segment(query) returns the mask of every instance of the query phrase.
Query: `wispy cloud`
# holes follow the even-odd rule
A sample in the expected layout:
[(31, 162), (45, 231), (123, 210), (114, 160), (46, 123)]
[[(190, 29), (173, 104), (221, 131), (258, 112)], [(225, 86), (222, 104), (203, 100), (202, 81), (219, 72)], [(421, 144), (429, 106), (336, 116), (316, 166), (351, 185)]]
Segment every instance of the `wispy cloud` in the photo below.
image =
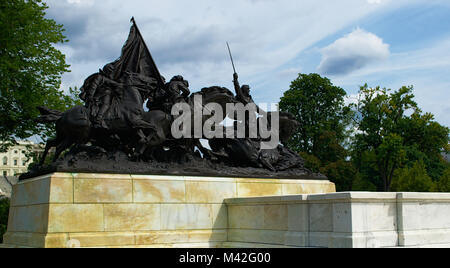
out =
[(120, 1), (106, 0), (102, 1), (84, 0), (47, 0), (50, 7), (48, 16), (65, 25), (69, 41), (62, 49), (72, 67), (73, 74), (64, 76), (64, 86), (81, 85), (83, 80), (103, 65), (94, 67), (94, 63), (111, 61), (120, 55), (120, 49), (127, 36), (129, 27), (128, 20), (134, 16), (163, 75), (169, 76), (182, 73), (191, 83), (192, 87), (198, 89), (208, 83), (224, 86), (232, 86), (230, 77), (231, 73), (225, 42), (230, 42), (241, 78), (247, 83), (253, 84), (259, 83), (253, 79), (265, 72), (272, 72), (296, 56), (303, 50), (354, 21), (378, 9), (380, 5), (372, 5), (360, 0), (329, 1), (319, 6), (315, 0), (292, 1), (288, 0), (267, 1), (263, 0), (238, 0), (222, 1), (200, 0), (194, 2), (169, 0), (165, 1), (145, 0)]
[(353, 94), (357, 91), (357, 86), (367, 82), (371, 86), (380, 86), (389, 88), (396, 90), (402, 86), (406, 86), (413, 85), (416, 99), (422, 109), (426, 112), (430, 112), (434, 114), (439, 122), (450, 127), (450, 117), (448, 112), (450, 109), (450, 68), (450, 38), (439, 40), (432, 46), (425, 48), (397, 53), (392, 53), (388, 60), (354, 72), (350, 75), (332, 78), (334, 83), (345, 88)]
[[(367, 17), (381, 17), (388, 12), (393, 12), (409, 5), (450, 5), (449, 0), (321, 0), (231, 0), (227, 1), (211, 0), (184, 1), (180, 0), (132, 0), (128, 1), (106, 0), (46, 0), (49, 6), (48, 16), (63, 24), (70, 42), (59, 47), (67, 56), (72, 72), (64, 75), (62, 89), (66, 89), (70, 86), (81, 86), (84, 79), (107, 63), (120, 56), (120, 50), (128, 34), (130, 17), (134, 16), (160, 70), (166, 78), (180, 74), (190, 81), (192, 92), (207, 86), (218, 85), (232, 88), (232, 70), (225, 42), (230, 42), (237, 69), (242, 83), (250, 84), (255, 100), (263, 102), (278, 101), (298, 72), (319, 71), (331, 75), (334, 82), (349, 90), (364, 82), (395, 88), (399, 84), (414, 84), (422, 101), (441, 105), (449, 97), (443, 98), (446, 81), (441, 71), (449, 60), (445, 51), (428, 54), (426, 50), (420, 51), (406, 51), (394, 49), (393, 38), (389, 39), (389, 48), (383, 32), (372, 28), (359, 29), (345, 36), (334, 36), (348, 29), (354, 29)], [(315, 47), (327, 48), (313, 53), (306, 59), (298, 59), (299, 55)], [(422, 94), (422, 86), (426, 83), (435, 88), (432, 94)], [(322, 43), (332, 37), (330, 43)], [(418, 76), (418, 70), (422, 70), (422, 74)]]

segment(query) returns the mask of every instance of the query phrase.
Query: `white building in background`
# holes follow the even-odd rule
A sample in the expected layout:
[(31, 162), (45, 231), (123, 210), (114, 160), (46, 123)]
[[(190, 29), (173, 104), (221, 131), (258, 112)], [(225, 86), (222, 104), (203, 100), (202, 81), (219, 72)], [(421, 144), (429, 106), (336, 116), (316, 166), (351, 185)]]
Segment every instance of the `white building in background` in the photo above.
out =
[(0, 153), (0, 176), (15, 176), (19, 175), (28, 171), (28, 166), (32, 163), (32, 159), (26, 156), (31, 152), (35, 152), (39, 153), (43, 151), (43, 145), (38, 144), (28, 141), (19, 141), (17, 145), (11, 146), (8, 151), (9, 152)]

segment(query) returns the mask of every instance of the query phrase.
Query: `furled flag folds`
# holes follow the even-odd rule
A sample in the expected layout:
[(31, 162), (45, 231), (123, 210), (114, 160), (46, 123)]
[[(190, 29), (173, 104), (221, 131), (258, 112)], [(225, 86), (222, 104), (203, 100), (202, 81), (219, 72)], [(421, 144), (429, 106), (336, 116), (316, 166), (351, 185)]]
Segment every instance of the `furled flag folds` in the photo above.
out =
[(148, 48), (145, 43), (141, 34), (133, 18), (131, 19), (133, 23), (131, 27), (129, 35), (127, 40), (125, 44), (122, 49), (122, 53), (120, 58), (113, 63), (114, 67), (114, 74), (113, 76), (115, 80), (119, 79), (121, 75), (126, 72), (137, 73), (157, 79), (160, 87), (164, 87), (164, 83), (157, 67)]

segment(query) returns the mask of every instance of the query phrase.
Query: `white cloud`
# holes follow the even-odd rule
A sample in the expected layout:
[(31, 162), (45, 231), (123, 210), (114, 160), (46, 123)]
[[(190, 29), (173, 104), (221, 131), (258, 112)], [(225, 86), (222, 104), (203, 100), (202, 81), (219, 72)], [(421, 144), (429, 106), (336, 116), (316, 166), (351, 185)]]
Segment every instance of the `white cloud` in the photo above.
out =
[[(349, 93), (353, 93), (358, 90), (357, 86), (366, 83), (371, 87), (379, 86), (389, 88), (396, 90), (403, 86), (413, 85), (415, 98), (418, 103), (420, 108), (425, 112), (430, 112), (434, 114), (438, 122), (450, 127), (450, 119), (449, 115), (450, 107), (450, 78), (447, 73), (450, 73), (450, 55), (448, 52), (450, 49), (450, 38), (448, 39), (436, 40), (435, 44), (426, 48), (396, 53), (392, 53), (388, 60), (354, 72), (350, 75), (338, 77), (331, 79), (333, 83), (346, 89)], [(351, 102), (358, 95), (352, 94), (347, 102)]]
[[(445, 71), (450, 68), (450, 55), (448, 52), (450, 49), (450, 38), (437, 40), (433, 44), (426, 48), (395, 53), (391, 54), (389, 59), (383, 62), (380, 62), (364, 69), (356, 71), (349, 75), (344, 77), (338, 77), (333, 80), (342, 83), (355, 83), (362, 80), (365, 77), (376, 77), (380, 78), (387, 74), (391, 74), (398, 78), (402, 77), (400, 74), (412, 72), (429, 72), (440, 75), (440, 72), (436, 72), (436, 70)], [(441, 78), (447, 80), (448, 75)]]
[(67, 0), (68, 3), (71, 4), (83, 5), (92, 6), (94, 4), (94, 0)]
[(301, 68), (286, 68), (288, 69), (284, 69), (278, 72), (278, 76), (283, 79), (286, 78), (295, 78), (300, 72), (301, 74)]
[(175, 74), (181, 74), (189, 80), (194, 91), (203, 86), (220, 85), (232, 88), (231, 79), (232, 71), (227, 53), (225, 42), (230, 42), (237, 68), (243, 83), (254, 84), (262, 83), (257, 77), (270, 78), (269, 73), (274, 73), (284, 64), (295, 57), (303, 50), (355, 21), (379, 9), (378, 5), (369, 5), (362, 0), (328, 1), (323, 5), (318, 5), (316, 0), (302, 0), (301, 2), (289, 0), (266, 1), (260, 0), (238, 0), (222, 1), (200, 0), (194, 2), (170, 0), (165, 1), (147, 0), (115, 1), (69, 0), (73, 3), (59, 0), (48, 0), (49, 10), (48, 14), (67, 29), (67, 35), (70, 42), (61, 47), (73, 71), (72, 75), (66, 75), (63, 81), (65, 85), (79, 86), (88, 75), (98, 70), (102, 65), (94, 67), (94, 63), (101, 62), (105, 64), (120, 56), (120, 50), (128, 34), (130, 17), (134, 16), (162, 74), (168, 77)]
[[(276, 102), (298, 72), (310, 70), (304, 60), (295, 60), (300, 53), (315, 46), (319, 42), (345, 28), (354, 27), (365, 18), (414, 4), (438, 3), (442, 5), (450, 5), (449, 0), (339, 0), (297, 0), (198, 0), (194, 1), (172, 0), (132, 0), (128, 1), (106, 0), (47, 0), (49, 7), (48, 16), (64, 26), (69, 42), (59, 47), (66, 55), (72, 71), (64, 75), (62, 88), (66, 90), (70, 86), (81, 86), (84, 79), (107, 63), (120, 56), (120, 50), (128, 34), (130, 17), (134, 16), (161, 72), (168, 80), (172, 75), (181, 74), (190, 82), (192, 93), (206, 86), (218, 85), (232, 88), (232, 69), (225, 42), (229, 40), (241, 84), (251, 84), (254, 100), (264, 102)], [(436, 71), (450, 62), (447, 45), (430, 56), (427, 51), (390, 55), (387, 61), (375, 62), (389, 55), (389, 49), (380, 38), (366, 31), (352, 42), (344, 37), (348, 53), (363, 60), (358, 65), (365, 67), (344, 76), (334, 76), (332, 81), (350, 91), (353, 86), (366, 82), (373, 86), (378, 85), (395, 88), (406, 83), (415, 85), (418, 99), (423, 102), (424, 110), (430, 110), (450, 125), (448, 114), (448, 90), (450, 82), (441, 80), (449, 75), (441, 73), (440, 77), (435, 76)], [(429, 72), (421, 76), (433, 78), (420, 81), (416, 71), (421, 68)], [(387, 80), (389, 76), (402, 77), (403, 81), (391, 83)], [(337, 56), (329, 50), (328, 62)]]
[(358, 28), (351, 33), (337, 40), (332, 44), (322, 49), (323, 57), (318, 69), (321, 73), (328, 75), (340, 75), (347, 74), (364, 67), (373, 62), (386, 59), (390, 56), (389, 45), (384, 43), (382, 39), (374, 34)]

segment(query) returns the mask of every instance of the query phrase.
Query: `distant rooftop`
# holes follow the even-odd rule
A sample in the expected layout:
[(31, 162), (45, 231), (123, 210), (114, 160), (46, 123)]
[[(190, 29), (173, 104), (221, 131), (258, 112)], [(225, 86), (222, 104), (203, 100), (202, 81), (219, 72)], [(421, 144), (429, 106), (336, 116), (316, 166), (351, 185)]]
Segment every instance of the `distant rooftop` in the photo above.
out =
[[(36, 143), (29, 140), (16, 140), (16, 143), (19, 145), (31, 145), (42, 144), (40, 143)], [(6, 143), (4, 141), (0, 141), (0, 144)]]

